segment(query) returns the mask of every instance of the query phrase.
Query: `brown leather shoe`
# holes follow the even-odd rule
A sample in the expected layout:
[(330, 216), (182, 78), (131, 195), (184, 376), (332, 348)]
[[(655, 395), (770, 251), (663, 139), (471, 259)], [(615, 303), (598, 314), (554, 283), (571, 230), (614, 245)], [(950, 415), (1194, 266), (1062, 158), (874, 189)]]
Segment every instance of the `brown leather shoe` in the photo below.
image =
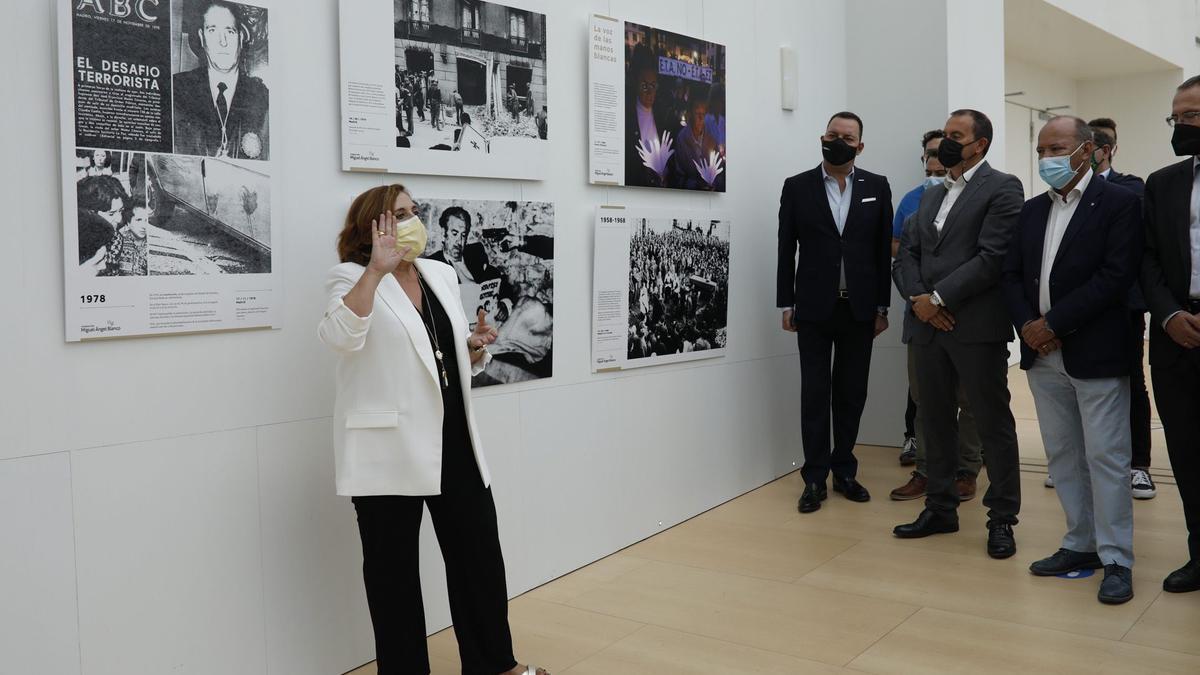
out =
[(977, 492), (976, 477), (968, 473), (960, 473), (955, 481), (955, 487), (960, 501), (964, 502), (973, 499)]
[(927, 478), (914, 471), (912, 471), (910, 480), (906, 484), (891, 491), (890, 496), (892, 500), (903, 501), (917, 499), (925, 496), (927, 483)]

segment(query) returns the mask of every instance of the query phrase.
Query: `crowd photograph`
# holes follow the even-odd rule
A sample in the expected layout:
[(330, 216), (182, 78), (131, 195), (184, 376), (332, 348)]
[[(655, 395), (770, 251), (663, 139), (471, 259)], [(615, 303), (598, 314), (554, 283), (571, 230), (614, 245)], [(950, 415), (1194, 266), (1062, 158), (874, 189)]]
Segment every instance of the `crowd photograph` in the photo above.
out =
[(729, 225), (720, 221), (702, 221), (661, 218), (641, 218), (634, 221), (629, 250), (629, 318), (628, 359), (632, 361), (672, 355), (724, 349), (726, 345), (729, 290)]

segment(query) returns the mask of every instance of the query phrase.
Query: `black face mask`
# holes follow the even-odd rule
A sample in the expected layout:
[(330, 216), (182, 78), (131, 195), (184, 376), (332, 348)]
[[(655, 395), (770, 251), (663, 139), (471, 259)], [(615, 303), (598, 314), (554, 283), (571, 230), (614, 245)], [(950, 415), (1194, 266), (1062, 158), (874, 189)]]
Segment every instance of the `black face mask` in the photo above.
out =
[[(944, 137), (939, 145), (937, 152), (939, 162), (946, 168), (953, 168), (964, 161), (962, 153), (965, 145), (948, 137)], [(976, 142), (971, 140), (967, 145)]]
[(840, 138), (836, 138), (831, 141), (822, 139), (822, 153), (826, 162), (833, 166), (841, 166), (853, 160), (857, 154), (856, 148), (850, 145)]
[(1177, 156), (1200, 155), (1200, 127), (1184, 124), (1175, 124), (1171, 141), (1172, 147)]

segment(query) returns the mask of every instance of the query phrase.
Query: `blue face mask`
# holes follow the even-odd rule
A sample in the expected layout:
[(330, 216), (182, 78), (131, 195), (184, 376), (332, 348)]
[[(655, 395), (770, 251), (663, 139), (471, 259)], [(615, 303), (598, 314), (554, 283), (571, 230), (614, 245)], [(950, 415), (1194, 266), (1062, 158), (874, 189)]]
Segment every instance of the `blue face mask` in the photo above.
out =
[(1085, 143), (1081, 143), (1078, 147), (1069, 154), (1064, 156), (1046, 157), (1039, 160), (1039, 175), (1052, 189), (1059, 190), (1070, 182), (1079, 170), (1071, 168), (1071, 158)]
[(938, 185), (944, 184), (946, 180), (944, 176), (927, 176), (924, 181), (923, 184), (926, 189), (934, 187)]

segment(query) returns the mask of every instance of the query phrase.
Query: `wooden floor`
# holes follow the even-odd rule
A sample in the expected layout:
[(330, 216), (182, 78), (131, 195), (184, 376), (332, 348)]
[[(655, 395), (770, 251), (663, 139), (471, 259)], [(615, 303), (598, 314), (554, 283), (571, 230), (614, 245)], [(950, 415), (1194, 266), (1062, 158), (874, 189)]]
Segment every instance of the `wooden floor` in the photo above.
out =
[[(802, 515), (796, 511), (801, 479), (794, 473), (512, 601), (510, 612), (517, 656), (550, 668), (555, 675), (799, 673), (1200, 673), (1200, 594), (1173, 595), (1161, 592), (1162, 577), (1185, 561), (1185, 529), (1175, 486), (1160, 485), (1158, 499), (1135, 504), (1135, 598), (1124, 606), (1102, 606), (1095, 598), (1101, 575), (1083, 579), (1037, 578), (1027, 572), (1028, 563), (1056, 551), (1064, 525), (1055, 492), (1042, 486), (1044, 473), (1024, 471), (1022, 522), (1017, 528), (1018, 554), (1007, 561), (992, 560), (985, 555), (985, 511), (977, 499), (962, 506), (960, 533), (919, 540), (897, 540), (890, 533), (892, 525), (915, 518), (921, 503), (889, 501), (887, 492), (907, 477), (892, 448), (861, 447), (860, 480), (874, 493), (872, 502), (856, 505), (833, 493), (819, 512)], [(449, 629), (429, 639), (434, 674), (459, 673), (453, 632)], [(373, 664), (354, 671), (354, 675), (375, 675)]]

